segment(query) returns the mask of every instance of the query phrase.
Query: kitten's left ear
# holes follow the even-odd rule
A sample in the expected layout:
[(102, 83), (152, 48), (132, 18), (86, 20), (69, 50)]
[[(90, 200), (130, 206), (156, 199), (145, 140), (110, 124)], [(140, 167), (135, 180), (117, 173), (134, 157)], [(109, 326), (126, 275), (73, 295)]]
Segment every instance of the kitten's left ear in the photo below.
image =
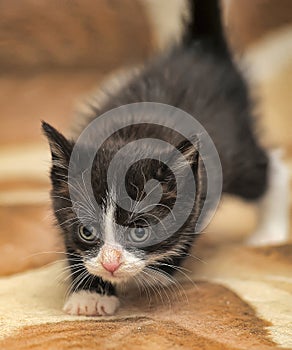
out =
[(72, 150), (73, 146), (72, 142), (68, 141), (64, 136), (53, 127), (49, 124), (43, 121), (42, 122), (42, 127), (43, 131), (49, 142), (51, 153), (53, 165), (58, 168), (62, 168), (67, 169), (69, 163)]
[(176, 148), (184, 158), (180, 157), (175, 152), (171, 153), (167, 163), (162, 165), (158, 170), (157, 175), (157, 180), (166, 182), (166, 187), (165, 192), (174, 193), (176, 190), (176, 180), (174, 175), (170, 169), (176, 170), (176, 174), (181, 178), (185, 178), (188, 173), (189, 168), (191, 167), (194, 176), (197, 184), (198, 194), (201, 190), (201, 179), (202, 161), (199, 154), (199, 143), (198, 138), (195, 136), (190, 139), (183, 141), (176, 146)]
[[(194, 137), (189, 140), (185, 140), (178, 144), (176, 148), (184, 158), (182, 162), (181, 157), (178, 157), (176, 153), (171, 154), (167, 164), (170, 168), (175, 169), (182, 175), (190, 165), (194, 171), (198, 165), (199, 149), (199, 143), (197, 138)], [(160, 176), (167, 175), (167, 170), (163, 167), (159, 169)]]
[(193, 167), (198, 164), (199, 148), (199, 143), (197, 137), (193, 136), (190, 140), (187, 140), (183, 141), (176, 147), (181, 154), (182, 154), (187, 162), (182, 162), (182, 164), (181, 164), (177, 161), (176, 163), (174, 158), (173, 162), (175, 163), (175, 167), (178, 168), (182, 168), (181, 170), (188, 165), (192, 167)]
[[(178, 156), (175, 152), (171, 154), (167, 164), (163, 164), (161, 168), (159, 168), (157, 175), (157, 180), (164, 182), (164, 190), (166, 197), (174, 199), (176, 198), (177, 185), (177, 181), (185, 181), (187, 187), (189, 177), (188, 176), (190, 166), (196, 183), (195, 203), (198, 211), (201, 207), (201, 203), (204, 199), (206, 194), (205, 181), (206, 176), (204, 164), (200, 154), (200, 143), (197, 137), (195, 136), (188, 140), (184, 140), (176, 146), (177, 150), (180, 152), (184, 159)], [(175, 176), (170, 169), (175, 170), (179, 178), (175, 178)], [(188, 195), (193, 196), (192, 192), (185, 191)]]

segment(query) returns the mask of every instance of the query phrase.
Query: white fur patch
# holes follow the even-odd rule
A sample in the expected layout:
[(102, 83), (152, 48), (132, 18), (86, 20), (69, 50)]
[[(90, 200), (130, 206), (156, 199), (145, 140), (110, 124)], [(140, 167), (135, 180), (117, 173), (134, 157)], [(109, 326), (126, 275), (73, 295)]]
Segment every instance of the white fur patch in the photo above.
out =
[(63, 311), (71, 315), (99, 316), (112, 315), (116, 312), (120, 304), (118, 298), (115, 296), (111, 296), (103, 295), (93, 292), (89, 291), (81, 290), (70, 295), (63, 308)]
[(275, 150), (269, 154), (269, 170), (268, 187), (267, 191), (259, 203), (260, 216), (257, 230), (249, 239), (247, 243), (254, 246), (259, 246), (271, 244), (279, 244), (284, 242), (288, 239), (289, 233), (289, 172), (288, 168), (281, 159), (281, 150)]
[(145, 266), (145, 261), (142, 259), (129, 252), (120, 246), (121, 252), (120, 262), (121, 264), (119, 268), (113, 274), (105, 270), (101, 263), (101, 254), (98, 254), (98, 256), (89, 260), (85, 261), (85, 265), (88, 271), (92, 274), (103, 278), (103, 280), (113, 282), (111, 283), (117, 284), (122, 282), (126, 282), (130, 280), (135, 276), (141, 272)]
[(115, 221), (114, 217), (115, 211), (115, 206), (112, 199), (110, 198), (108, 202), (110, 202), (109, 203), (106, 209), (103, 220), (104, 220), (104, 238), (105, 242), (114, 245), (115, 243), (115, 229), (114, 225)]
[[(104, 244), (97, 256), (85, 261), (85, 265), (89, 273), (101, 277), (105, 280), (117, 284), (122, 282), (126, 282), (139, 273), (140, 273), (145, 266), (145, 262), (139, 257), (134, 254), (129, 252), (117, 241), (116, 237), (115, 212), (116, 208), (115, 201), (115, 192), (111, 190), (107, 199), (107, 206), (103, 214), (103, 232)], [(105, 257), (106, 257), (108, 261), (117, 259), (115, 252), (116, 250), (119, 254), (118, 258), (120, 265), (118, 269), (112, 273), (106, 270), (103, 265)]]

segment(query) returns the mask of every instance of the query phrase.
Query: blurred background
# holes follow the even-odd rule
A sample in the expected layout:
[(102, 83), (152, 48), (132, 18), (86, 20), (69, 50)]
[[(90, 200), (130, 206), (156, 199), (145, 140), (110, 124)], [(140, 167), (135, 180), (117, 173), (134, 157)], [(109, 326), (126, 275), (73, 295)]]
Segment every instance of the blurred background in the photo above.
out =
[[(181, 29), (181, 16), (186, 10), (185, 0), (22, 0), (16, 1), (0, 0), (0, 275), (7, 275), (49, 263), (60, 256), (56, 252), (63, 250), (50, 210), (48, 173), (50, 160), (47, 143), (40, 130), (40, 120), (45, 120), (66, 134), (76, 116), (77, 106), (110, 74), (114, 74), (117, 70), (142, 63), (180, 37)], [(250, 86), (251, 92), (256, 101), (255, 108), (261, 141), (266, 147), (282, 147), (285, 152), (285, 159), (291, 170), (292, 142), (292, 0), (222, 0), (224, 22), (230, 47)], [(228, 199), (224, 202), (208, 231), (218, 233), (218, 237), (226, 235), (236, 239), (251, 232), (256, 222), (255, 206)]]

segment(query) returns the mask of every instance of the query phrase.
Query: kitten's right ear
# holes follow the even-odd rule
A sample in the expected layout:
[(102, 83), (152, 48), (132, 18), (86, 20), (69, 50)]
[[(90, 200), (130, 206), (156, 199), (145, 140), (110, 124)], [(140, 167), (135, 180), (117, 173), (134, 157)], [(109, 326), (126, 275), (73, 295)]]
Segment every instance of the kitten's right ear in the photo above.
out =
[(73, 146), (72, 142), (68, 141), (64, 136), (53, 127), (46, 122), (42, 121), (42, 127), (43, 131), (49, 142), (50, 147), (51, 151), (53, 166), (60, 168), (67, 169), (69, 165), (70, 158)]

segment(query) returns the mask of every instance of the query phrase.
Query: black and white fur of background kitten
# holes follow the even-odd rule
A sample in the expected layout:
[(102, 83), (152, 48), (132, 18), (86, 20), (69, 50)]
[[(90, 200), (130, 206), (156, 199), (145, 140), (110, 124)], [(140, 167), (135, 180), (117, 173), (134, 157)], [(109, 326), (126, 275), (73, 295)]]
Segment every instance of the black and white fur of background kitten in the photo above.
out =
[[(151, 284), (164, 285), (172, 279), (174, 274), (188, 254), (196, 235), (192, 234), (205, 197), (205, 176), (203, 163), (194, 144), (180, 139), (170, 130), (153, 126), (135, 125), (114, 134), (104, 143), (102, 152), (98, 152), (92, 168), (92, 184), (96, 200), (103, 208), (102, 215), (96, 217), (95, 224), (84, 226), (73, 211), (67, 182), (69, 161), (75, 140), (69, 140), (47, 123), (43, 123), (43, 130), (49, 141), (52, 155), (51, 179), (52, 183), (52, 197), (54, 212), (64, 238), (72, 279), (71, 292), (64, 308), (66, 313), (84, 315), (113, 315), (120, 304), (115, 287), (132, 280), (140, 281), (142, 287)], [(236, 195), (248, 200), (258, 200), (263, 209), (258, 231), (250, 239), (250, 244), (278, 243), (286, 239), (287, 227), (285, 195), (287, 175), (277, 153), (268, 155), (259, 145), (254, 134), (250, 102), (246, 86), (232, 60), (225, 42), (220, 17), (218, 1), (212, 0), (190, 1), (191, 20), (186, 26), (184, 37), (180, 43), (167, 52), (154, 59), (138, 72), (130, 73), (126, 81), (121, 81), (121, 87), (113, 92), (109, 89), (108, 94), (101, 104), (97, 103), (92, 106), (92, 111), (84, 126), (100, 115), (116, 107), (137, 102), (159, 102), (177, 107), (196, 117), (210, 135), (219, 153), (223, 172), (223, 192)], [(142, 248), (137, 247), (135, 243), (147, 238), (151, 233), (145, 225), (147, 217), (137, 218), (114, 204), (120, 188), (108, 189), (106, 179), (107, 167), (118, 150), (130, 142), (145, 137), (156, 137), (173, 142), (191, 166), (197, 185), (197, 192), (193, 211), (186, 223), (176, 233), (159, 244)], [(154, 178), (163, 184), (163, 193), (160, 205), (151, 210), (152, 218), (159, 220), (174, 203), (176, 196), (176, 182), (168, 167), (149, 159), (145, 159), (130, 168), (127, 174), (126, 185), (130, 196), (135, 199), (143, 197), (144, 181)], [(114, 222), (130, 227), (126, 241), (134, 243), (123, 245), (114, 232)], [(143, 149), (132, 149), (128, 156), (138, 153), (143, 155)], [(174, 165), (177, 160), (170, 152), (169, 159)], [(184, 178), (184, 170), (182, 166), (180, 178)], [(121, 168), (126, 159), (121, 159)], [(168, 152), (162, 149), (155, 152)]]

